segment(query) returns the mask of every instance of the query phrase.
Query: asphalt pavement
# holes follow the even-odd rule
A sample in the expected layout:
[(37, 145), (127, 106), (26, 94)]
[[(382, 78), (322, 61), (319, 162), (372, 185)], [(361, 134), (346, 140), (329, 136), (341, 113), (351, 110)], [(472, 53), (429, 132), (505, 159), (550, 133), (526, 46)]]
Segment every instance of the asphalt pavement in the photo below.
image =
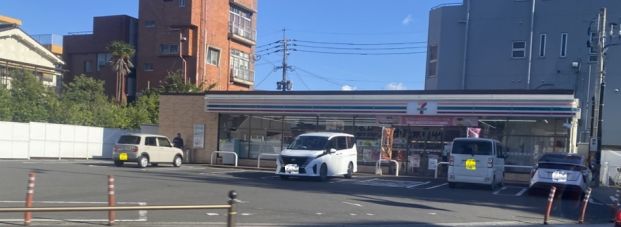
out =
[[(499, 226), (539, 226), (543, 221), (544, 208), (547, 201), (546, 195), (528, 195), (525, 185), (507, 185), (494, 191), (481, 187), (465, 185), (452, 189), (442, 180), (408, 177), (383, 176), (358, 174), (351, 179), (339, 177), (326, 182), (320, 182), (313, 179), (301, 179), (281, 180), (270, 171), (232, 168), (219, 168), (206, 165), (184, 165), (180, 168), (164, 165), (142, 169), (130, 164), (123, 167), (114, 167), (110, 161), (94, 160), (0, 160), (0, 207), (23, 207), (28, 173), (33, 170), (36, 174), (34, 207), (61, 206), (105, 206), (107, 202), (107, 177), (112, 174), (116, 180), (116, 199), (119, 206), (226, 204), (228, 191), (235, 190), (238, 194), (238, 226)], [(143, 211), (117, 211), (117, 226), (225, 226), (227, 210)], [(69, 212), (65, 213), (34, 213), (33, 226), (69, 225), (82, 226), (103, 226), (107, 220), (107, 212)], [(555, 199), (550, 224), (568, 226), (576, 223), (581, 201), (571, 195)], [(586, 220), (590, 225), (599, 224), (609, 226), (612, 215), (610, 192), (597, 191), (589, 204)], [(21, 225), (23, 213), (0, 213), (0, 225)]]

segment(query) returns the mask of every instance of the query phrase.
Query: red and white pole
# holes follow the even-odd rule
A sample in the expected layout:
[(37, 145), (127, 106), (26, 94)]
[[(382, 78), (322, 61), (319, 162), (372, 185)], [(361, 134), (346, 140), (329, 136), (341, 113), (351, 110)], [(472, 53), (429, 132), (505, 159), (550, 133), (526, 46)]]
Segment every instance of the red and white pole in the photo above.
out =
[(544, 218), (544, 220), (543, 224), (546, 225), (548, 224), (548, 220), (550, 215), (553, 203), (553, 202), (555, 195), (556, 187), (552, 186), (550, 192), (547, 204), (546, 211)]
[(590, 196), (592, 190), (590, 189), (592, 188), (588, 188), (584, 196), (583, 202), (582, 204), (581, 211), (578, 224), (583, 224), (584, 222), (586, 211)]
[[(31, 208), (33, 203), (34, 190), (35, 186), (35, 173), (30, 171), (28, 179), (27, 191), (25, 201), (25, 207), (27, 208)], [(30, 212), (25, 212), (24, 215), (24, 225), (30, 225), (31, 223), (32, 217), (32, 213)]]
[[(110, 207), (114, 207), (115, 205), (115, 192), (114, 187), (115, 189), (114, 182), (115, 181), (113, 176), (109, 175), (108, 178), (108, 206)], [(114, 210), (109, 210), (108, 213), (109, 223), (108, 223), (110, 226), (115, 224), (116, 215)]]

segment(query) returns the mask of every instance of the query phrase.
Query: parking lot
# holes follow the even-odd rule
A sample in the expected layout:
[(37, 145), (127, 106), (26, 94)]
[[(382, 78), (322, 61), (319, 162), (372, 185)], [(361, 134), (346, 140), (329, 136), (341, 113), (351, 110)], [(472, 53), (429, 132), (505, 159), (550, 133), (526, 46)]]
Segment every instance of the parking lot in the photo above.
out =
[[(542, 223), (547, 196), (543, 195), (535, 196), (528, 195), (525, 185), (507, 185), (494, 191), (486, 188), (466, 185), (452, 190), (443, 180), (358, 174), (351, 179), (334, 178), (327, 182), (320, 182), (309, 179), (282, 180), (269, 171), (233, 168), (219, 168), (206, 165), (185, 165), (179, 168), (164, 165), (142, 169), (130, 164), (123, 167), (115, 167), (110, 161), (92, 160), (1, 160), (0, 165), (0, 207), (23, 207), (28, 172), (36, 171), (35, 206), (105, 206), (107, 199), (107, 175), (113, 175), (116, 179), (116, 194), (118, 205), (226, 204), (228, 190), (238, 191), (238, 222), (243, 225), (303, 225), (318, 226), (369, 225), (373, 226), (450, 225), (484, 226), (489, 225), (537, 225)], [(160, 225), (169, 226), (222, 225), (226, 222), (226, 210), (189, 210), (185, 211), (134, 211), (118, 212), (119, 226)], [(33, 225), (73, 224), (78, 225), (106, 223), (107, 212), (35, 213)], [(555, 200), (551, 223), (577, 223), (580, 201), (570, 197)], [(607, 223), (612, 216), (611, 209), (605, 204), (611, 201), (591, 200), (587, 215), (587, 223)], [(21, 224), (23, 214), (18, 213), (0, 214), (0, 225)]]

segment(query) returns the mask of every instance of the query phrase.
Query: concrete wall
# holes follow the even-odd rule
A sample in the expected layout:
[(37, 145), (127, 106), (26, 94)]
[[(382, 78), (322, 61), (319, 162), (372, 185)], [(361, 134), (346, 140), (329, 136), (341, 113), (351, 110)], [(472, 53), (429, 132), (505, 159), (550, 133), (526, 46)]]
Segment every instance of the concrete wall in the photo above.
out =
[(19, 159), (42, 158), (77, 158), (86, 159), (95, 158), (106, 159), (111, 158), (112, 147), (121, 135), (132, 131), (119, 129), (55, 124), (31, 122), (32, 123), (0, 122), (0, 159)]
[[(206, 113), (204, 109), (204, 95), (160, 95), (160, 111), (159, 116), (160, 126), (159, 133), (173, 139), (177, 133), (181, 133), (183, 138), (186, 149), (190, 149), (192, 153), (191, 155), (193, 163), (208, 163), (210, 158), (211, 152), (217, 150), (218, 142), (218, 115), (214, 113)], [(204, 148), (195, 148), (192, 146), (193, 142), (193, 124), (205, 124), (204, 143)]]

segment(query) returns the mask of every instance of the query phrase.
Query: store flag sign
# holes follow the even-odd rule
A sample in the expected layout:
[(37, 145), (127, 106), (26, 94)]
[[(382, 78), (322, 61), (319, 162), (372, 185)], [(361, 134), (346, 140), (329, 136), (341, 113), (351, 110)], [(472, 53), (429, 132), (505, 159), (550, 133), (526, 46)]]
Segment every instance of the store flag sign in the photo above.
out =
[(412, 102), (408, 103), (407, 108), (407, 114), (410, 115), (436, 115), (437, 113), (437, 102), (425, 101), (419, 101), (415, 102)]
[(467, 137), (470, 138), (479, 138), (480, 136), (481, 128), (469, 128), (471, 127), (467, 128)]

